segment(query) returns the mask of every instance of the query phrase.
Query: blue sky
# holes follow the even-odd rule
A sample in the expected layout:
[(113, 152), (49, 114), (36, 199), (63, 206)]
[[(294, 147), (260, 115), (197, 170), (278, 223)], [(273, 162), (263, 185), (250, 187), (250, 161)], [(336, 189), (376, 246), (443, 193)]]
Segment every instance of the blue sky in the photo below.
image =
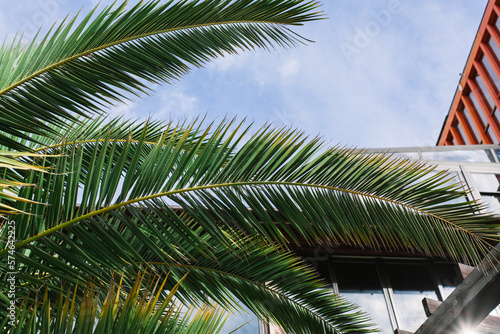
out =
[[(220, 59), (184, 78), (175, 84), (155, 87), (150, 96), (109, 109), (111, 115), (123, 114), (131, 118), (151, 117), (174, 120), (206, 115), (209, 121), (229, 117), (246, 118), (259, 126), (267, 121), (299, 128), (311, 135), (319, 135), (330, 143), (361, 147), (380, 147), (434, 145), (450, 104), (486, 4), (486, 0), (456, 0), (451, 2), (434, 0), (375, 0), (369, 1), (338, 0), (323, 2), (323, 9), (330, 19), (308, 24), (294, 30), (316, 42), (290, 50), (258, 51)], [(0, 34), (12, 38), (16, 32), (25, 31), (26, 39), (31, 38), (39, 26), (49, 26), (69, 13), (74, 14), (80, 9), (85, 13), (99, 1), (51, 0), (4, 0), (0, 12)], [(102, 0), (101, 6), (112, 1)]]

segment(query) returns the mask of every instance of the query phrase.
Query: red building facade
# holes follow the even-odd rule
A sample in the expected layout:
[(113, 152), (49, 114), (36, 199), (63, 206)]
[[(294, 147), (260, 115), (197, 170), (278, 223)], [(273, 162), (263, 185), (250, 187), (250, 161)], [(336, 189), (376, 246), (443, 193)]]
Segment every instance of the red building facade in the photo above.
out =
[(463, 145), (486, 144), (500, 144), (500, 18), (500, 0), (490, 0), (487, 6), (468, 59), (448, 114), (440, 134), (437, 145)]

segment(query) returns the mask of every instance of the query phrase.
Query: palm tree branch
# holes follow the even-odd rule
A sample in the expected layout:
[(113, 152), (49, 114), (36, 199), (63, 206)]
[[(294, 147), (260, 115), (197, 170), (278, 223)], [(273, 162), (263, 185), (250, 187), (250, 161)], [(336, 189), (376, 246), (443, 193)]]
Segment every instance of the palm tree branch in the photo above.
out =
[[(16, 250), (37, 240), (45, 237), (55, 232), (66, 228), (83, 220), (106, 213), (112, 210), (122, 208), (135, 203), (143, 202), (157, 198), (179, 194), (219, 188), (228, 188), (246, 186), (287, 186), (311, 188), (322, 189), (347, 193), (366, 197), (394, 204), (398, 206), (405, 207), (415, 212), (421, 213), (447, 224), (458, 230), (467, 234), (474, 238), (479, 238), (466, 229), (452, 222), (423, 209), (409, 205), (406, 203), (393, 200), (372, 194), (364, 193), (349, 189), (344, 189), (325, 185), (307, 184), (292, 182), (262, 181), (256, 182), (237, 182), (231, 183), (206, 185), (189, 188), (172, 190), (165, 192), (150, 195), (132, 199), (90, 212), (78, 217), (60, 224), (44, 231), (21, 242), (16, 244)], [(4, 255), (9, 251), (6, 249), (0, 251), (0, 256)]]
[(112, 142), (123, 143), (132, 143), (139, 144), (137, 143), (153, 145), (157, 144), (157, 142), (152, 142), (135, 140), (131, 139), (130, 140), (126, 139), (92, 139), (90, 140), (86, 140), (66, 142), (47, 146), (41, 147), (33, 150), (33, 152), (40, 152), (56, 148), (59, 148), (64, 146), (68, 146), (81, 144), (100, 143), (114, 141)]
[[(30, 247), (32, 253), (30, 258), (18, 257), (19, 263), (23, 263), (25, 270), (37, 270), (54, 274), (52, 283), (47, 282), (52, 289), (56, 289), (63, 271), (66, 281), (74, 283), (87, 281), (89, 276), (100, 284), (106, 285), (110, 278), (108, 272), (113, 271), (118, 272), (124, 277), (133, 277), (138, 270), (152, 272), (168, 271), (173, 273), (173, 281), (188, 274), (185, 288), (181, 287), (182, 291), (197, 291), (185, 298), (188, 302), (203, 301), (207, 296), (228, 307), (235, 307), (232, 294), (263, 319), (270, 314), (278, 324), (288, 325), (286, 314), (293, 312), (308, 319), (315, 319), (316, 323), (305, 322), (312, 326), (326, 326), (332, 329), (325, 332), (332, 333), (343, 333), (348, 319), (350, 324), (357, 329), (366, 327), (366, 316), (354, 311), (355, 307), (341, 298), (336, 297), (330, 292), (316, 290), (326, 287), (317, 279), (313, 271), (300, 260), (290, 254), (276, 252), (273, 247), (255, 248), (240, 247), (247, 243), (255, 243), (248, 238), (237, 242), (233, 245), (236, 257), (219, 247), (219, 242), (202, 231), (198, 232), (208, 237), (211, 245), (216, 248), (215, 260), (205, 256), (194, 248), (187, 250), (190, 254), (188, 262), (180, 261), (162, 261), (160, 257), (155, 257), (145, 263), (146, 259), (152, 257), (147, 253), (135, 254), (129, 253), (134, 259), (123, 261), (123, 255), (113, 250), (125, 247), (131, 252), (140, 239), (136, 233), (131, 233), (118, 245), (112, 245), (101, 237), (118, 237), (124, 234), (112, 226), (101, 227), (101, 221), (96, 221), (94, 225), (86, 225), (70, 231), (74, 234), (74, 240), (68, 240), (67, 235), (57, 234), (55, 239)], [(77, 259), (84, 255), (90, 263), (112, 263), (111, 267), (100, 269), (101, 275), (95, 272), (99, 266), (89, 266)], [(107, 244), (110, 251), (106, 252), (89, 247), (89, 243)], [(249, 300), (241, 299), (247, 292), (254, 296)], [(94, 234), (85, 235), (81, 233), (84, 228)], [(273, 305), (280, 311), (275, 314), (269, 311), (273, 309)], [(170, 238), (177, 240), (180, 236), (174, 235)], [(80, 245), (79, 241), (86, 239), (86, 243)], [(49, 249), (51, 253), (44, 252), (43, 248)], [(295, 329), (301, 326), (290, 324)], [(143, 217), (139, 217), (138, 223), (143, 221)], [(307, 310), (315, 311), (313, 316)], [(362, 330), (352, 333), (366, 333)], [(24, 293), (18, 290), (19, 296)], [(125, 211), (121, 211), (125, 215), (129, 214)], [(202, 281), (203, 288), (199, 289)], [(283, 289), (276, 292), (276, 288)]]
[(336, 327), (329, 322), (326, 318), (317, 312), (311, 307), (295, 299), (291, 298), (289, 294), (284, 293), (278, 289), (272, 287), (272, 285), (259, 282), (240, 275), (238, 275), (225, 271), (207, 267), (203, 267), (195, 265), (191, 265), (176, 263), (150, 262), (147, 263), (150, 265), (159, 265), (169, 267), (175, 267), (189, 269), (197, 269), (204, 272), (210, 272), (226, 276), (235, 278), (239, 280), (247, 282), (248, 284), (257, 286), (264, 290), (266, 290), (270, 293), (277, 295), (306, 310), (320, 320), (325, 323), (329, 325), (332, 329), (336, 330)]
[[(167, 122), (149, 120), (141, 122), (128, 120), (123, 122), (122, 117), (118, 117), (110, 119), (106, 116), (100, 115), (91, 119), (78, 117), (75, 121), (68, 122), (63, 126), (59, 126), (52, 124), (46, 124), (51, 127), (53, 132), (61, 134), (60, 136), (53, 138), (34, 135), (28, 132), (22, 134), (37, 137), (30, 141), (23, 143), (30, 148), (30, 152), (20, 152), (12, 151), (11, 148), (0, 145), (0, 152), (5, 151), (5, 155), (16, 157), (33, 157), (40, 156), (39, 152), (52, 150), (78, 144), (103, 143), (106, 139), (101, 138), (102, 134), (109, 133), (110, 137), (107, 141), (126, 143), (128, 139), (132, 143), (142, 143), (152, 145), (157, 144), (159, 139), (164, 135), (169, 133), (170, 129), (171, 123)], [(10, 138), (16, 140), (21, 139), (11, 135)], [(45, 153), (44, 156), (50, 156)]]
[[(293, 45), (302, 38), (284, 27), (322, 18), (320, 13), (312, 11), (319, 6), (313, 1), (301, 0), (284, 2), (280, 0), (268, 1), (258, 0), (222, 1), (197, 1), (161, 4), (157, 1), (138, 5), (126, 12), (123, 5), (113, 11), (108, 7), (89, 24), (92, 12), (71, 32), (75, 19), (62, 23), (53, 33), (49, 33), (39, 44), (33, 42), (26, 48), (0, 48), (0, 55), (21, 62), (28, 62), (29, 66), (0, 67), (0, 109), (4, 115), (1, 131), (29, 140), (21, 131), (45, 135), (58, 136), (45, 122), (63, 125), (65, 120), (74, 120), (76, 115), (83, 115), (87, 112), (100, 112), (102, 107), (113, 100), (121, 101), (124, 97), (123, 92), (137, 94), (149, 88), (141, 80), (152, 82), (169, 82), (189, 72), (190, 66), (201, 67), (211, 59), (241, 50), (250, 50), (257, 47), (266, 48), (274, 44), (285, 46)], [(18, 149), (23, 146), (0, 133), (0, 143)]]
[[(4, 94), (45, 73), (56, 68), (64, 65), (76, 59), (84, 57), (108, 48), (146, 37), (182, 30), (198, 28), (210, 26), (241, 24), (263, 23), (259, 21), (243, 21), (231, 21), (220, 23), (210, 23), (200, 24), (156, 31), (145, 34), (142, 34), (111, 42), (103, 45), (72, 56), (68, 58), (61, 60), (34, 73), (4, 89), (0, 90), (0, 95)], [(267, 24), (281, 24), (281, 22), (266, 21)]]

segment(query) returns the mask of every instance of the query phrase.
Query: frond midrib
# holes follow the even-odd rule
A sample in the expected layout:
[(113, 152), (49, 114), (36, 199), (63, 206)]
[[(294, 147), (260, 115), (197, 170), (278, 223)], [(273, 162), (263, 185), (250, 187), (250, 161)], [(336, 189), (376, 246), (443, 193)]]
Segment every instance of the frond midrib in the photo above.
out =
[[(452, 222), (427, 211), (411, 205), (372, 194), (363, 193), (358, 191), (323, 185), (299, 183), (295, 182), (271, 181), (249, 181), (245, 182), (237, 182), (217, 184), (206, 185), (189, 188), (179, 189), (173, 190), (132, 199), (93, 211), (53, 227), (21, 242), (15, 245), (16, 250), (30, 243), (74, 224), (78, 222), (128, 205), (166, 196), (203, 190), (222, 188), (228, 187), (270, 185), (279, 186), (290, 186), (311, 188), (324, 189), (332, 191), (337, 191), (362, 196), (371, 198), (401, 206), (434, 218), (447, 224), (467, 234), (476, 239), (480, 238), (466, 229)], [(0, 252), (0, 256), (5, 255), (9, 249), (4, 249)]]
[(157, 145), (158, 143), (159, 142), (142, 141), (138, 140), (126, 139), (92, 139), (88, 140), (75, 141), (60, 143), (46, 146), (33, 150), (33, 152), (39, 152), (55, 148), (68, 146), (81, 144), (100, 143), (108, 142), (128, 143), (132, 143), (137, 144), (139, 143), (151, 145)]

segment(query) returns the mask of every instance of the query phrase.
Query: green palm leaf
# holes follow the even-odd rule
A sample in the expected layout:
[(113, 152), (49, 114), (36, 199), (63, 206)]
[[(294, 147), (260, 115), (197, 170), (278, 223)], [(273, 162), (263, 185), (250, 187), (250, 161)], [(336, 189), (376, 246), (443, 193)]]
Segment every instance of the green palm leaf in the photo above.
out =
[[(113, 212), (113, 217), (106, 221), (99, 219), (68, 229), (67, 233), (56, 233), (51, 239), (30, 249), (30, 258), (21, 255), (16, 258), (21, 269), (18, 278), (33, 277), (35, 272), (42, 272), (47, 275), (43, 282), (56, 290), (61, 276), (74, 283), (85, 279), (85, 273), (89, 273), (102, 284), (111, 279), (109, 270), (119, 270), (125, 277), (122, 284), (126, 286), (135, 271), (145, 269), (150, 272), (171, 272), (166, 287), (172, 287), (179, 279), (183, 279), (178, 298), (187, 304), (209, 303), (213, 300), (227, 308), (237, 307), (235, 297), (262, 319), (268, 319), (284, 328), (291, 333), (370, 333), (374, 330), (366, 327), (367, 316), (354, 311), (354, 307), (337, 296), (315, 277), (314, 273), (291, 255), (277, 253), (273, 247), (253, 248), (255, 243), (236, 241), (230, 253), (205, 231), (193, 229), (193, 222), (185, 221), (174, 227), (176, 213), (160, 202), (151, 202), (141, 210), (133, 207), (126, 211)], [(182, 235), (188, 228), (201, 246), (193, 243)], [(106, 253), (101, 247), (106, 244)], [(177, 248), (178, 252), (172, 251), (172, 247)], [(19, 288), (17, 293), (24, 293)]]
[(139, 276), (131, 290), (125, 292), (113, 282), (105, 295), (104, 302), (100, 306), (102, 291), (95, 291), (95, 286), (91, 284), (84, 289), (85, 298), (80, 305), (76, 305), (75, 300), (69, 291), (66, 295), (60, 292), (55, 303), (51, 303), (51, 297), (47, 288), (40, 301), (37, 295), (34, 301), (26, 300), (16, 316), (16, 327), (9, 327), (10, 318), (5, 318), (0, 324), (0, 328), (11, 328), (10, 333), (68, 333), (87, 333), (91, 334), (124, 333), (157, 333), (198, 334), (219, 333), (227, 318), (223, 308), (205, 305), (194, 312), (193, 308), (186, 312), (182, 312), (182, 306), (175, 298), (178, 289), (182, 282), (183, 278), (166, 294), (163, 289), (166, 280), (162, 281), (158, 278), (149, 281), (146, 289), (141, 291), (143, 277)]
[[(213, 302), (228, 310), (237, 306), (238, 299), (262, 320), (276, 323), (290, 333), (372, 333), (367, 316), (329, 290), (304, 263), (289, 252), (290, 247), (306, 243), (339, 244), (388, 250), (405, 250), (477, 265), (499, 239), (498, 224), (483, 212), (483, 204), (462, 200), (468, 195), (457, 185), (449, 185), (450, 176), (423, 164), (340, 148), (328, 148), (317, 138), (310, 139), (293, 130), (265, 127), (256, 131), (228, 121), (207, 126), (200, 122), (179, 125), (150, 121), (142, 123), (86, 117), (129, 94), (143, 94), (150, 83), (171, 82), (216, 57), (256, 48), (287, 47), (306, 41), (287, 27), (322, 18), (315, 1), (285, 0), (195, 1), (143, 2), (126, 11), (124, 5), (106, 7), (102, 12), (93, 11), (77, 24), (75, 18), (63, 22), (39, 41), (23, 46), (18, 42), (0, 47), (0, 147), (8, 158), (0, 161), (3, 185), (12, 189), (19, 199), (11, 209), (29, 214), (9, 215), (10, 224), (0, 222), (0, 314), (6, 315), (9, 263), (9, 226), (15, 225), (16, 296), (26, 301), (18, 310), (22, 331), (43, 332), (60, 331), (62, 327), (80, 332), (105, 331), (128, 332), (214, 332), (220, 328), (221, 312), (201, 312), (192, 324), (168, 307), (172, 297), (165, 292), (176, 291), (179, 302), (201, 306)], [(136, 278), (138, 273), (170, 274), (153, 295), (150, 283)], [(123, 278), (120, 285), (125, 301), (113, 290), (117, 275)], [(46, 293), (41, 304), (33, 292), (44, 286)], [(76, 287), (74, 292), (60, 290), (64, 281)], [(12, 151), (22, 149), (35, 151), (22, 157)], [(97, 289), (108, 291), (107, 297), (93, 292)]]
[[(224, 238), (217, 229), (217, 222), (221, 221), (253, 236), (261, 235), (283, 244), (294, 241), (296, 232), (310, 242), (346, 243), (358, 246), (385, 247), (418, 251), (428, 255), (445, 255), (469, 263), (477, 263), (488, 250), (487, 241), (497, 240), (493, 232), (495, 226), (485, 222), (490, 216), (478, 213), (482, 206), (473, 202), (448, 203), (465, 195), (458, 186), (444, 186), (448, 180), (446, 173), (431, 175), (432, 169), (417, 163), (389, 159), (383, 156), (367, 155), (343, 149), (320, 150), (322, 144), (316, 139), (308, 142), (298, 133), (285, 130), (273, 130), (263, 129), (237, 149), (244, 138), (235, 131), (228, 135), (229, 123), (218, 126), (212, 135), (191, 125), (185, 129), (173, 126), (171, 136), (165, 136), (155, 145), (116, 141), (109, 138), (109, 134), (97, 143), (64, 146), (60, 153), (73, 157), (73, 164), (67, 164), (66, 157), (53, 159), (59, 173), (69, 172), (74, 191), (83, 186), (81, 205), (77, 208), (74, 194), (65, 195), (61, 190), (68, 187), (57, 187), (57, 192), (45, 191), (49, 206), (43, 209), (53, 223), (42, 233), (22, 241), (19, 247), (88, 218), (150, 199), (165, 197), (179, 204), (209, 232)], [(37, 175), (44, 182), (65, 184), (67, 176)], [(62, 215), (67, 215), (67, 221), (60, 224)], [(294, 222), (293, 230), (287, 223)]]
[[(4, 177), (0, 179), (0, 202), (0, 214), (31, 214), (29, 213), (15, 208), (12, 204), (17, 201), (32, 204), (38, 203), (27, 198), (17, 196), (21, 187), (28, 187), (34, 185), (32, 184), (21, 182), (24, 180), (21, 174), (26, 171), (49, 172), (49, 168), (44, 168), (33, 164), (31, 158), (35, 157), (40, 158), (46, 157), (47, 155), (35, 153), (6, 151), (0, 150), (0, 171)], [(5, 219), (8, 217), (0, 215), (0, 217)]]
[(141, 3), (126, 11), (124, 5), (107, 7), (99, 14), (95, 9), (76, 25), (76, 17), (57, 26), (38, 42), (23, 46), (18, 42), (0, 47), (0, 131), (5, 132), (0, 137), (0, 144), (17, 149), (24, 147), (4, 134), (10, 134), (22, 139), (30, 140), (26, 132), (44, 136), (57, 134), (47, 123), (63, 126), (67, 120), (74, 120), (76, 115), (100, 112), (102, 106), (114, 100), (121, 101), (124, 97), (123, 92), (142, 93), (148, 90), (148, 82), (172, 82), (187, 73), (191, 67), (199, 67), (218, 56), (256, 48), (268, 48), (275, 45), (290, 46), (305, 40), (285, 27), (291, 25), (299, 25), (305, 22), (321, 18), (321, 14), (314, 11), (318, 6), (315, 2), (298, 0), (290, 1), (277, 0), (201, 1), (162, 2), (156, 1)]
[[(177, 279), (190, 272), (185, 281), (184, 302), (206, 301), (207, 296), (228, 308), (234, 305), (234, 295), (262, 319), (269, 319), (295, 333), (323, 331), (335, 333), (360, 333), (368, 331), (364, 316), (353, 311), (352, 307), (321, 292), (321, 286), (302, 265), (284, 251), (290, 244), (299, 242), (341, 244), (380, 249), (402, 249), (455, 259), (475, 264), (489, 251), (489, 241), (498, 240), (497, 225), (491, 224), (489, 215), (480, 213), (481, 205), (474, 202), (450, 202), (466, 195), (458, 185), (449, 186), (447, 173), (432, 174), (432, 168), (421, 164), (339, 148), (325, 149), (318, 139), (309, 140), (296, 131), (266, 128), (259, 130), (249, 139), (244, 138), (249, 129), (241, 130), (230, 121), (204, 128), (200, 124), (168, 125), (163, 134), (152, 134), (145, 123), (143, 132), (134, 139), (123, 140), (123, 133), (103, 124), (107, 132), (92, 132), (99, 134), (88, 140), (69, 131), (67, 137), (75, 140), (48, 147), (46, 151), (60, 156), (44, 158), (45, 164), (59, 171), (53, 174), (30, 172), (26, 179), (38, 185), (37, 189), (25, 188), (22, 195), (48, 203), (31, 207), (37, 215), (16, 217), (21, 242), (17, 244), (20, 279), (30, 285), (48, 284), (56, 290), (61, 276), (73, 282), (95, 278), (105, 286), (110, 279), (109, 269), (123, 274), (127, 284), (137, 271), (171, 271)], [(154, 144), (144, 141), (146, 133), (160, 139)], [(296, 322), (289, 322), (288, 314), (295, 314)], [(273, 302), (266, 308), (265, 300)], [(0, 252), (5, 260), (6, 250)], [(177, 210), (168, 206), (175, 203)]]

